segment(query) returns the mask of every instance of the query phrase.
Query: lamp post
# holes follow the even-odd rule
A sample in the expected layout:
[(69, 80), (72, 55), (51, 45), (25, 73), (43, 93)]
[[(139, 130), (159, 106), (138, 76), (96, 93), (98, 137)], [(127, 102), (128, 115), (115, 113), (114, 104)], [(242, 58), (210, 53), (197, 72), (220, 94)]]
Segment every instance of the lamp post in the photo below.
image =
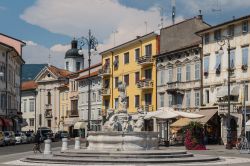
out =
[(230, 122), (230, 74), (231, 70), (230, 61), (230, 37), (228, 36), (223, 36), (223, 38), (221, 40), (217, 41), (217, 42), (220, 47), (219, 53), (221, 56), (224, 52), (223, 51), (223, 46), (227, 44), (228, 60), (228, 78), (227, 82), (228, 86), (228, 105), (227, 122), (227, 140), (226, 149), (232, 149), (232, 136)]
[(80, 55), (83, 55), (83, 46), (85, 46), (86, 45), (88, 49), (88, 120), (87, 131), (90, 131), (91, 127), (90, 129), (91, 110), (91, 81), (90, 76), (91, 68), (90, 70), (91, 60), (91, 53), (94, 49), (96, 52), (96, 48), (98, 44), (98, 42), (96, 38), (95, 38), (91, 32), (91, 30), (89, 30), (88, 35), (88, 37), (82, 37), (77, 40), (80, 41), (81, 44), (79, 52)]

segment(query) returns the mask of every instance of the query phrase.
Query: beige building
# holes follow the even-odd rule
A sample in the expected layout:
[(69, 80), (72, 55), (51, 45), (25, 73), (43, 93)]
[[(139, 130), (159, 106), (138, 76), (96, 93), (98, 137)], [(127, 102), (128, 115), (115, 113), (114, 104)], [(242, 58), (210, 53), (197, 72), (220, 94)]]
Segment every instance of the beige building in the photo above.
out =
[[(249, 88), (250, 72), (248, 65), (250, 64), (249, 51), (250, 37), (249, 28), (250, 16), (247, 16), (231, 20), (211, 27), (197, 33), (203, 38), (203, 55), (202, 59), (203, 63), (202, 73), (203, 83), (203, 109), (209, 110), (213, 109), (217, 109), (220, 117), (221, 124), (220, 126), (222, 142), (226, 144), (227, 136), (227, 128), (228, 96), (227, 84), (228, 80), (228, 71), (230, 71), (230, 83), (231, 87), (230, 92), (231, 94), (230, 99), (231, 103), (230, 110), (231, 115), (229, 121), (232, 134), (233, 143), (235, 143), (237, 138), (240, 136), (242, 129), (242, 122), (243, 118), (242, 115), (244, 107), (244, 98), (246, 101), (247, 114), (250, 114)], [(228, 70), (228, 43), (230, 46), (230, 70)], [(227, 41), (221, 42), (219, 41), (229, 38), (229, 43)], [(224, 51), (220, 51), (221, 48)]]

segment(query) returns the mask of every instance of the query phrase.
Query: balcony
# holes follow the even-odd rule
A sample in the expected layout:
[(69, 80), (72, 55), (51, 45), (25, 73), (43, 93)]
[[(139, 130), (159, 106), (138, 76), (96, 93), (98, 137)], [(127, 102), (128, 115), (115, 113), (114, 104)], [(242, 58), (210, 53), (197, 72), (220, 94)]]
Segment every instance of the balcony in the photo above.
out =
[[(226, 116), (228, 112), (228, 102), (218, 102), (218, 114), (220, 115), (224, 115)], [(230, 113), (240, 113), (238, 112), (242, 109), (238, 109), (241, 107), (241, 103), (239, 102), (235, 102), (231, 101), (230, 106)]]
[(153, 110), (153, 105), (142, 105), (138, 107), (138, 110), (145, 112), (152, 112)]
[(45, 113), (45, 118), (52, 118), (52, 110), (46, 110)]
[(104, 77), (105, 76), (110, 76), (111, 72), (111, 69), (107, 67), (101, 69), (99, 69), (98, 72), (99, 75)]
[(51, 110), (52, 109), (52, 105), (50, 104), (45, 104), (45, 110)]
[(178, 81), (174, 82), (171, 82), (167, 83), (167, 92), (171, 93), (175, 93), (184, 94), (183, 85), (183, 83)]
[(139, 80), (137, 83), (137, 88), (144, 89), (152, 89), (153, 87), (153, 80), (150, 80), (146, 79), (144, 80)]
[(66, 112), (66, 116), (69, 117), (79, 117), (78, 110), (67, 110)]
[(186, 109), (182, 108), (182, 104), (175, 104), (177, 105), (172, 105), (172, 108), (176, 111), (184, 111)]
[(153, 64), (153, 60), (152, 56), (150, 56), (146, 55), (146, 56), (139, 57), (137, 62), (138, 64), (143, 66), (152, 65)]
[(110, 88), (103, 88), (101, 92), (102, 92), (102, 96), (110, 96)]

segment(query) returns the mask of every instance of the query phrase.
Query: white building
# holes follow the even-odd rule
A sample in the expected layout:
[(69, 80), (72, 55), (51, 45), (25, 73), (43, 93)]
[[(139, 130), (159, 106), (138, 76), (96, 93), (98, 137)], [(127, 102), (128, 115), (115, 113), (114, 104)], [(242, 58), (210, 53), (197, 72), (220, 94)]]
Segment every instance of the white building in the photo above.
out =
[(21, 105), (20, 98), (20, 92), (21, 78), (20, 80), (21, 72), (21, 67), (24, 62), (22, 58), (22, 47), (26, 44), (20, 40), (14, 38), (0, 33), (0, 91), (0, 131), (5, 130), (20, 131), (22, 123), (22, 119), (20, 107)]
[(21, 105), (21, 109), (24, 123), (25, 121), (27, 125), (22, 127), (22, 131), (36, 131), (38, 126), (37, 125), (35, 122), (37, 120), (34, 118), (38, 117), (35, 115), (37, 114), (36, 105), (36, 100), (37, 90), (36, 92), (37, 84), (34, 82), (36, 81), (27, 81), (22, 83), (21, 94), (21, 100), (22, 98)]
[[(250, 16), (243, 17), (219, 24), (198, 32), (198, 34), (202, 36), (203, 40), (203, 55), (202, 59), (203, 63), (203, 103), (204, 109), (210, 110), (211, 109), (218, 109), (218, 114), (220, 115), (221, 127), (221, 132), (222, 142), (226, 144), (227, 138), (227, 116), (228, 108), (227, 104), (228, 102), (227, 98), (228, 66), (228, 44), (230, 43), (230, 68), (231, 102), (230, 111), (231, 115), (229, 121), (232, 134), (233, 143), (235, 143), (237, 138), (239, 137), (242, 131), (242, 112), (245, 97), (246, 102), (247, 112), (248, 115), (250, 112), (249, 89), (250, 71), (249, 67), (250, 62), (249, 53), (250, 35), (249, 30)], [(219, 41), (226, 38), (225, 36), (229, 38), (229, 43), (226, 40), (224, 43)], [(220, 49), (220, 48), (224, 49), (222, 55)], [(244, 82), (246, 86), (244, 88)]]
[(102, 106), (102, 98), (101, 94), (102, 84), (102, 80), (100, 76), (98, 76), (98, 69), (101, 69), (101, 64), (97, 66), (96, 65), (95, 71), (91, 72), (90, 77), (89, 76), (88, 74), (77, 78), (78, 84), (79, 97), (78, 104), (79, 114), (80, 114), (79, 118), (87, 124), (88, 120), (88, 84), (89, 78), (91, 81), (91, 88), (90, 86), (91, 92), (90, 90), (91, 96), (91, 118), (90, 123), (91, 127), (90, 127), (92, 131), (99, 131), (101, 130), (102, 118), (102, 114), (101, 110)]

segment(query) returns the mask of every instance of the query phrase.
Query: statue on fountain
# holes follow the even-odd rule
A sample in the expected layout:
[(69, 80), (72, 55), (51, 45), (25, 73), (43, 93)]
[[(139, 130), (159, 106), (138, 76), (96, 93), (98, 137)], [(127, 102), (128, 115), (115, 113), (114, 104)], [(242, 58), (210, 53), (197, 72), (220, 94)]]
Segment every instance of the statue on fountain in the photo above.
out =
[[(118, 84), (119, 100), (119, 105), (118, 112), (128, 113), (127, 112), (127, 100), (126, 89), (126, 85), (121, 82), (123, 81), (119, 81)], [(120, 107), (121, 105), (121, 109)]]

